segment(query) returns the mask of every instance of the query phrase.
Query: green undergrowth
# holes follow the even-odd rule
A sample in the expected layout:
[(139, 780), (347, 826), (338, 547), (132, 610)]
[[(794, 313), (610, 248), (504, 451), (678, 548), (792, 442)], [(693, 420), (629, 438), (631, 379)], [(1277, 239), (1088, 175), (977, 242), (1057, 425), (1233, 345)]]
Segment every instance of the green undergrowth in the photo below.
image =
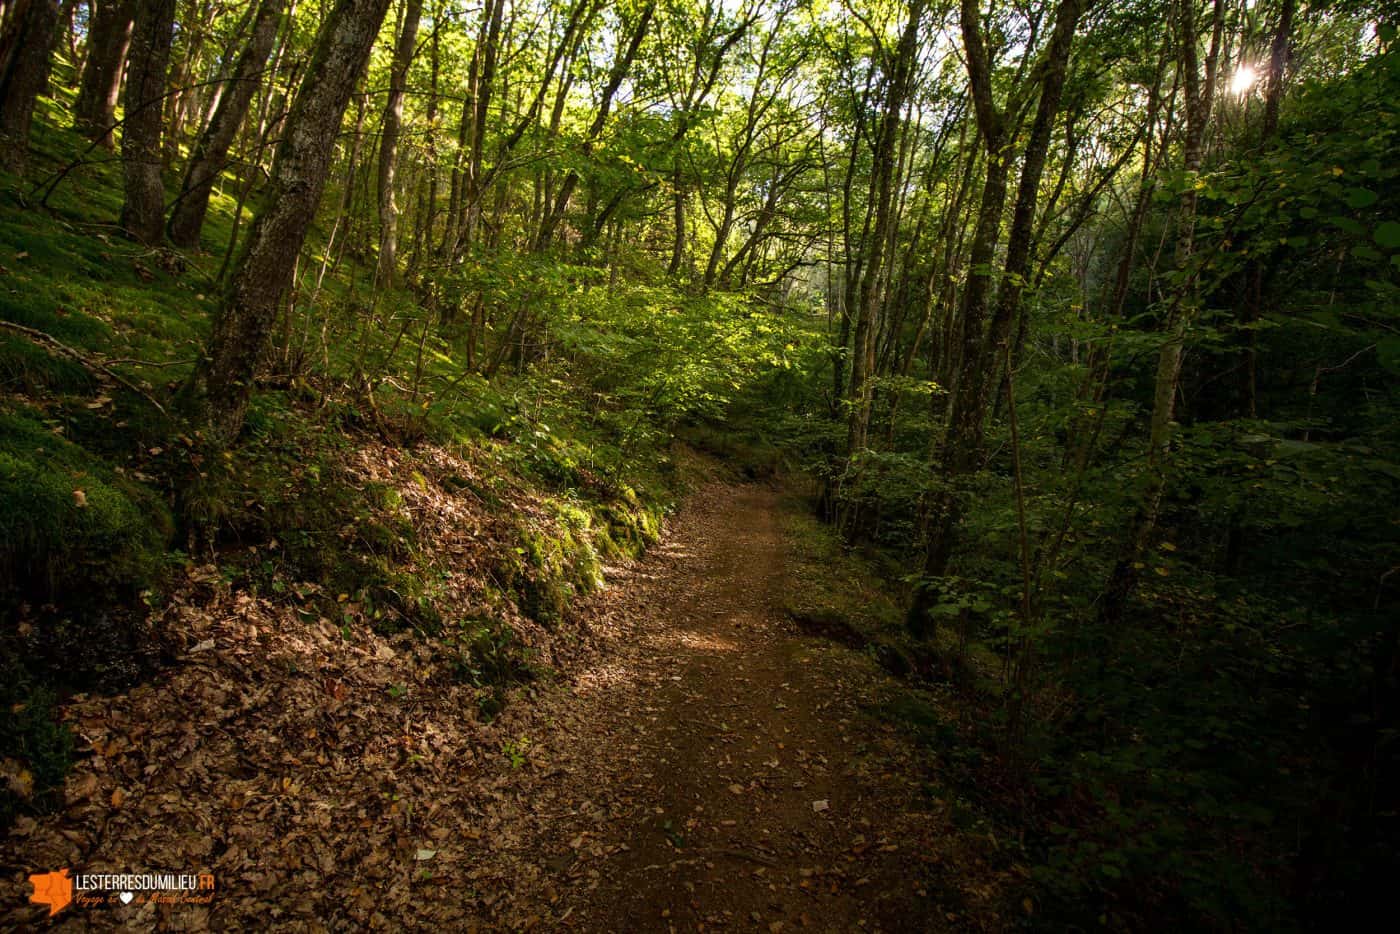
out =
[(630, 502), (625, 499), (616, 503), (589, 503), (579, 500), (553, 500), (549, 504), (550, 521), (541, 527), (525, 522), (516, 525), (520, 543), (501, 565), (503, 583), (514, 595), (523, 613), (546, 627), (559, 625), (574, 598), (597, 591), (604, 582), (603, 570), (605, 561), (634, 557), (659, 538), (661, 510), (642, 506), (633, 496)]
[[(584, 393), (568, 366), (543, 364), (486, 379), (464, 375), (453, 335), (407, 291), (376, 292), (355, 248), (337, 261), (323, 254), (330, 224), (315, 224), (241, 441), (217, 456), (201, 451), (167, 410), (202, 347), (221, 286), (217, 277), (233, 225), (234, 185), (223, 185), (212, 201), (201, 252), (150, 250), (123, 239), (115, 223), (121, 208), (120, 162), (66, 130), (69, 92), (40, 100), (30, 172), (23, 180), (0, 173), (0, 323), (0, 399), (0, 824), (51, 806), (71, 758), (71, 740), (57, 713), (71, 691), (119, 691), (152, 675), (163, 655), (146, 621), (184, 586), (186, 567), (211, 564), (232, 588), (292, 606), (307, 621), (328, 617), (348, 636), (410, 632), (431, 643), (447, 677), (478, 689), (480, 714), (493, 718), (516, 687), (549, 675), (536, 641), (568, 637), (570, 605), (602, 585), (606, 565), (633, 557), (657, 540), (663, 516), (687, 480), (664, 432), (644, 432), (615, 398)], [(479, 537), (466, 556), (445, 549), (429, 514), (408, 507), (412, 496), (459, 507)], [(364, 470), (389, 449), (398, 457), (393, 470)], [(533, 638), (515, 630), (512, 619), (538, 627)], [(50, 192), (46, 184), (67, 168), (67, 176)]]
[(24, 596), (86, 602), (92, 598), (129, 596), (151, 582), (159, 569), (159, 555), (173, 525), (167, 507), (152, 491), (120, 472), (108, 461), (64, 437), (62, 421), (46, 419), (34, 409), (0, 412), (0, 432), (7, 442), (0, 452), (0, 498), (5, 504), (0, 520), (0, 577), (16, 584), (23, 582)]
[(992, 757), (980, 744), (970, 741), (966, 710), (994, 703), (998, 691), (990, 674), (996, 660), (981, 644), (960, 647), (951, 631), (930, 643), (911, 639), (904, 624), (907, 590), (889, 556), (874, 549), (847, 547), (831, 527), (819, 521), (812, 498), (795, 495), (787, 497), (781, 515), (792, 583), (784, 610), (802, 632), (865, 653), (894, 678), (866, 710), (875, 720), (893, 726), (911, 747), (924, 775), (922, 789), (928, 808), (946, 813), (959, 837), (948, 845), (942, 861), (920, 864), (918, 882), (946, 913), (979, 910), (969, 902), (969, 878), (991, 867), (1022, 873), (1024, 853), (1006, 828), (1013, 826), (988, 806), (972, 785)]
[(942, 626), (931, 640), (913, 639), (905, 625), (906, 587), (900, 567), (892, 556), (875, 547), (851, 547), (844, 543), (834, 529), (818, 520), (813, 499), (792, 500), (784, 513), (785, 530), (791, 543), (793, 571), (799, 582), (785, 607), (788, 614), (803, 630), (871, 653), (890, 673), (909, 681), (950, 681), (977, 695), (995, 697), (1000, 689), (993, 676), (998, 662), (989, 648), (967, 639), (956, 626)]
[(701, 422), (683, 427), (681, 436), (697, 449), (718, 458), (737, 477), (748, 480), (769, 480), (787, 473), (791, 466), (790, 459), (782, 448), (761, 434), (747, 429), (749, 425), (720, 424)]

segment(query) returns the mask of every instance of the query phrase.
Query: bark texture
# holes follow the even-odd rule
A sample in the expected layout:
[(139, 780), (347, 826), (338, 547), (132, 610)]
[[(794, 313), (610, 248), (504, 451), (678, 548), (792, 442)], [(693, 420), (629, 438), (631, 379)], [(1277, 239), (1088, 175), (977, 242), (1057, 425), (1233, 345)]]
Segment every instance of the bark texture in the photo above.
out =
[(414, 55), (423, 0), (406, 0), (400, 33), (391, 70), (389, 92), (383, 113), (378, 173), (378, 200), (380, 223), (380, 238), (378, 262), (378, 280), (381, 286), (392, 287), (396, 274), (397, 234), (399, 211), (395, 195), (395, 185), (407, 74)]
[(360, 79), (388, 7), (388, 0), (337, 0), (318, 36), (314, 58), (295, 98), (274, 161), (265, 207), (257, 216), (214, 321), (208, 348), (185, 390), (185, 403), (193, 424), (207, 442), (219, 447), (235, 440), (243, 427), (256, 369), (272, 329), (279, 300), (290, 284), (296, 259), (320, 201), (346, 106)]
[(164, 229), (163, 153), (161, 147), (164, 96), (173, 35), (176, 0), (141, 0), (133, 32), (123, 104), (125, 109), (121, 148), (125, 195), (120, 224), (133, 239), (149, 245), (161, 243)]
[(267, 62), (280, 28), (287, 0), (263, 0), (259, 8), (250, 39), (239, 57), (216, 110), (192, 153), (168, 227), (168, 234), (175, 245), (185, 249), (197, 247), (214, 183), (227, 164), (229, 150), (245, 120), (258, 89), (260, 76)]
[(47, 87), (53, 46), (58, 33), (61, 5), (55, 0), (20, 0), (11, 14), (11, 26), (0, 39), (0, 162), (13, 171), (22, 172), (26, 162), (33, 111), (37, 98)]
[(113, 144), (112, 133), (124, 66), (131, 38), (137, 0), (95, 0), (87, 44), (87, 55), (74, 108), (75, 127), (87, 137), (111, 148)]

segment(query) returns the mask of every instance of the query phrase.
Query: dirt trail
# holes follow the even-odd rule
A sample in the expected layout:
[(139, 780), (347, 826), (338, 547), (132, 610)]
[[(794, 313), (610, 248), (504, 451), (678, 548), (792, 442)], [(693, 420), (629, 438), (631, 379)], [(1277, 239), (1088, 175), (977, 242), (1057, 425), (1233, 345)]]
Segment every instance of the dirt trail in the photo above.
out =
[(866, 656), (798, 634), (781, 609), (788, 581), (774, 489), (716, 484), (699, 493), (672, 524), (674, 535), (592, 610), (614, 646), (605, 667), (581, 675), (570, 694), (574, 717), (537, 739), (541, 760), (557, 766), (545, 774), (561, 780), (551, 820), (541, 820), (524, 836), (522, 849), (542, 851), (546, 870), (537, 880), (520, 879), (508, 917), (588, 931), (741, 930), (928, 930), (946, 919), (920, 887), (921, 839), (930, 829), (906, 769), (892, 769), (863, 705), (881, 692), (883, 677)]
[(558, 639), (575, 638), (563, 676), (520, 690), (501, 716), (486, 724), (477, 717), (477, 690), (434, 673), (432, 648), (412, 633), (347, 641), (332, 622), (300, 616), (281, 604), (229, 592), (217, 612), (193, 604), (175, 617), (194, 649), (155, 682), (116, 696), (75, 698), (68, 711), (81, 750), (58, 812), (19, 819), (0, 841), (0, 929), (31, 929), (43, 923), (43, 908), (29, 903), (29, 874), (72, 867), (75, 872), (213, 872), (218, 893), (212, 905), (133, 903), (67, 909), (55, 920), (59, 929), (383, 931), (562, 930), (596, 932), (731, 930), (908, 931), (997, 926), (988, 871), (970, 872), (963, 844), (974, 835), (952, 830), (952, 805), (929, 794), (908, 738), (870, 712), (899, 689), (868, 655), (798, 632), (781, 610), (794, 588), (778, 490), (715, 481), (699, 490), (669, 522), (666, 539), (639, 562), (608, 570), (608, 587), (583, 601)]

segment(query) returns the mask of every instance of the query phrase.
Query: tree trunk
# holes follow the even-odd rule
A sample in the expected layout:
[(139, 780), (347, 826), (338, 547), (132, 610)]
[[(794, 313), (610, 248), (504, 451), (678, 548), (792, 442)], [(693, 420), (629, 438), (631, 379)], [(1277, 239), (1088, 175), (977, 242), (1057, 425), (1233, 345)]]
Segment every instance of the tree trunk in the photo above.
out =
[(1031, 277), (1037, 202), (1052, 134), (1059, 111), (1075, 32), (1087, 0), (1063, 0), (1057, 10), (1054, 30), (1045, 58), (1037, 110), (1025, 151), (997, 299), (983, 356), (990, 362), (982, 394), (984, 413), (986, 396), (999, 362), (1009, 359), (1005, 349), (1012, 325), (1018, 315), (1025, 287)]
[[(192, 87), (196, 66), (204, 57), (203, 48), (209, 33), (212, 19), (217, 13), (212, 0), (198, 0), (193, 7), (187, 1), (179, 18), (180, 28), (173, 48), (171, 70), (167, 77), (169, 91), (163, 102), (165, 112), (163, 122), (164, 161), (169, 164), (178, 158), (192, 99), (197, 97), (197, 89)], [(247, 18), (245, 14), (234, 34), (241, 37)]]
[[(980, 445), (982, 411), (965, 400), (984, 379), (983, 361), (979, 358), (984, 345), (983, 330), (988, 307), (992, 274), (989, 267), (994, 257), (1007, 194), (1009, 169), (1007, 155), (989, 147), (982, 198), (967, 263), (968, 275), (962, 294), (951, 353), (956, 354), (950, 368), (952, 401), (944, 446), (942, 470), (945, 476), (960, 477), (972, 472)], [(947, 488), (935, 498), (924, 570), (925, 577), (943, 576), (951, 556), (955, 529), (960, 520), (957, 497)], [(926, 590), (919, 589), (910, 613), (911, 628), (920, 635), (928, 607)]]
[(388, 6), (388, 0), (338, 0), (318, 35), (314, 57), (290, 110), (285, 135), (277, 147), (266, 205), (255, 220), (227, 292), (215, 317), (208, 348), (185, 389), (185, 402), (194, 427), (208, 443), (222, 447), (235, 441), (243, 426), (255, 372), (276, 315), (278, 301), (290, 284), (296, 259), (319, 204), (346, 106), (363, 72)]
[(1265, 114), (1261, 130), (1261, 142), (1265, 142), (1273, 135), (1277, 128), (1285, 78), (1291, 55), (1291, 43), (1294, 18), (1296, 14), (1297, 0), (1283, 0), (1278, 24), (1272, 40), (1265, 103)]
[(1158, 357), (1148, 443), (1147, 486), (1132, 522), (1124, 548), (1113, 569), (1099, 605), (1099, 619), (1111, 628), (1120, 623), (1128, 600), (1138, 583), (1138, 566), (1156, 528), (1167, 483), (1170, 436), (1187, 332), (1196, 310), (1195, 276), (1190, 267), (1195, 251), (1195, 230), (1199, 192), (1192, 183), (1203, 162), (1205, 135), (1212, 106), (1224, 17), (1223, 0), (1214, 1), (1212, 37), (1204, 68), (1204, 80), (1200, 72), (1194, 0), (1182, 0), (1180, 18), (1181, 65), (1185, 92), (1186, 129), (1183, 144), (1183, 165), (1189, 182), (1177, 206), (1174, 267), (1178, 282), (1167, 311), (1166, 338)]
[(399, 212), (394, 191), (407, 74), (414, 54), (423, 0), (405, 0), (402, 26), (391, 69), (389, 92), (383, 115), (378, 173), (378, 201), (380, 224), (380, 238), (378, 262), (378, 284), (383, 288), (393, 287), (396, 273), (397, 233)]
[[(642, 11), (625, 50), (615, 60), (597, 110), (585, 138), (582, 149), (585, 157), (591, 155), (594, 142), (606, 124), (614, 97), (630, 69), (650, 26), (655, 10), (655, 2), (646, 5)], [(580, 177), (577, 171), (571, 170), (565, 178), (552, 206), (548, 208), (536, 239), (535, 249), (538, 253), (547, 250), (569, 204)]]
[(441, 66), (441, 52), (440, 33), (444, 5), (441, 1), (430, 14), (433, 25), (430, 47), (430, 86), (426, 104), (426, 124), (425, 139), (427, 179), (426, 187), (415, 223), (413, 251), (408, 264), (410, 277), (414, 274), (425, 252), (431, 250), (438, 208), (439, 178), (438, 120)]
[(84, 136), (109, 148), (113, 146), (112, 129), (115, 123), (115, 111), (119, 98), (123, 69), (131, 39), (137, 0), (93, 0), (94, 11), (91, 17), (87, 45), (87, 56), (74, 106), (74, 126)]
[(125, 110), (121, 149), (125, 191), (121, 225), (131, 237), (144, 244), (152, 245), (161, 243), (164, 226), (164, 188), (162, 178), (161, 136), (163, 120), (163, 103), (173, 35), (176, 0), (141, 0), (133, 33), (123, 105)]
[(486, 117), (494, 93), (495, 75), (503, 12), (504, 0), (489, 0), (482, 12), (482, 22), (469, 70), (467, 95), (464, 99), (458, 138), (458, 149), (453, 170), (444, 251), (450, 259), (456, 259), (474, 240), (485, 181), (482, 177)]
[[(1004, 112), (996, 107), (991, 84), (991, 64), (982, 34), (978, 0), (962, 0), (961, 22), (974, 107), (987, 151), (986, 179), (977, 227), (969, 258), (969, 276), (962, 300), (960, 355), (955, 367), (948, 427), (942, 458), (943, 488), (935, 499), (924, 568), (926, 578), (945, 575), (962, 515), (955, 484), (981, 466), (987, 403), (998, 364), (997, 349), (1004, 340), (1020, 300), (1021, 284), (1029, 267), (1036, 197), (1076, 30), (1083, 6), (1082, 0), (1062, 0), (1056, 12), (1054, 32), (1038, 69), (1040, 100), (1024, 160), (996, 310), (988, 328), (991, 268), (1008, 186), (1010, 136), (1007, 117), (1018, 112), (1017, 88)], [(918, 587), (908, 619), (911, 631), (925, 635), (932, 592)]]
[(227, 87), (211, 120), (198, 142), (187, 167), (181, 189), (168, 225), (169, 237), (176, 246), (187, 249), (197, 247), (213, 186), (226, 165), (228, 152), (247, 114), (261, 82), (260, 74), (267, 62), (279, 31), (286, 0), (262, 0), (250, 39), (238, 60)]
[[(69, 76), (68, 86), (75, 89), (80, 78), (84, 63), (84, 57), (78, 47), (76, 21), (76, 14), (80, 0), (62, 0), (60, 15), (59, 37), (64, 40), (73, 70)], [(88, 2), (88, 16), (91, 17), (91, 4)]]
[[(1291, 38), (1297, 0), (1283, 0), (1280, 16), (1272, 41), (1265, 104), (1265, 112), (1260, 131), (1259, 144), (1261, 148), (1267, 145), (1277, 130), (1285, 77), (1291, 52)], [(1244, 365), (1241, 374), (1244, 415), (1249, 418), (1258, 418), (1258, 329), (1250, 326), (1245, 337)], [(1256, 325), (1262, 315), (1265, 286), (1265, 265), (1259, 258), (1251, 259), (1245, 278), (1246, 295), (1241, 316), (1245, 326)]]
[[(983, 379), (980, 356), (985, 318), (988, 310), (993, 261), (1005, 204), (1009, 172), (1005, 120), (996, 107), (990, 80), (991, 65), (982, 35), (977, 0), (962, 0), (961, 23), (976, 120), (987, 156), (983, 191), (968, 259), (968, 277), (963, 292), (951, 350), (958, 355), (950, 368), (952, 401), (943, 454), (943, 474), (957, 476), (967, 473), (974, 451), (970, 441), (974, 433), (981, 433), (980, 416), (962, 397)], [(955, 490), (944, 489), (932, 505), (930, 535), (925, 556), (924, 576), (935, 577), (945, 574), (952, 550), (952, 533), (960, 518)], [(908, 617), (909, 629), (918, 636), (927, 635), (928, 615), (932, 595), (927, 587), (917, 587)]]
[(685, 245), (688, 240), (688, 229), (686, 217), (686, 208), (687, 192), (683, 183), (681, 170), (678, 157), (675, 161), (672, 179), (672, 206), (673, 234), (671, 254), (667, 270), (668, 276), (674, 277), (678, 275), (685, 259)]
[(906, 25), (901, 37), (888, 81), (880, 127), (877, 133), (872, 158), (873, 221), (867, 240), (870, 245), (855, 309), (854, 341), (848, 399), (852, 405), (847, 428), (847, 456), (854, 457), (865, 447), (873, 400), (872, 379), (874, 375), (879, 311), (881, 300), (879, 287), (884, 258), (894, 221), (892, 205), (897, 146), (905, 103), (917, 62), (918, 34), (924, 6), (923, 0), (912, 0)]
[(51, 54), (58, 31), (60, 6), (57, 0), (22, 0), (22, 6), (18, 6), (10, 13), (11, 27), (0, 40), (0, 162), (18, 175), (23, 172), (27, 157), (32, 116), (37, 97), (46, 90), (51, 64)]
[(704, 12), (703, 41), (698, 44), (689, 80), (677, 110), (677, 126), (671, 138), (672, 198), (672, 246), (667, 275), (677, 276), (685, 261), (685, 248), (688, 241), (687, 201), (688, 190), (683, 174), (681, 152), (691, 126), (693, 112), (703, 104), (713, 89), (729, 51), (744, 37), (754, 20), (750, 18), (743, 21), (730, 31), (713, 55), (707, 69), (703, 50), (718, 36), (719, 20), (712, 5), (707, 4)]

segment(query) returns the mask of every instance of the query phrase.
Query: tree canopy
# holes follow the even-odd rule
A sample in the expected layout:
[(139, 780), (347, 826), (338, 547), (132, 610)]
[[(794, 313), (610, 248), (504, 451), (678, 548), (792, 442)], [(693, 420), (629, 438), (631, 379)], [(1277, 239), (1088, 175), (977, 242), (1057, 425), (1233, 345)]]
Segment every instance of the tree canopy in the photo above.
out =
[[(1167, 915), (1210, 926), (1318, 924), (1384, 886), (1400, 851), (1400, 188), (1400, 65), (1394, 9), (1364, 0), (619, 0), (12, 0), (0, 4), (0, 151), (7, 190), (5, 243), (29, 257), (27, 278), (3, 304), (0, 588), (10, 608), (62, 601), (54, 582), (71, 571), (129, 604), (161, 579), (153, 556), (242, 535), (287, 538), (247, 504), (253, 468), (290, 472), (296, 445), (275, 433), (284, 408), (377, 432), (392, 446), (511, 438), (513, 457), (563, 489), (631, 490), (678, 436), (740, 438), (772, 450), (813, 485), (815, 508), (849, 546), (878, 553), (907, 611), (891, 638), (919, 679), (963, 690), (970, 713), (950, 734), (969, 751), (951, 767), (969, 787), (994, 787), (1028, 857), (1047, 919), (1151, 928)], [(161, 465), (109, 470), (110, 448), (70, 431), (57, 454), (39, 443), (55, 399), (102, 385), (131, 406), (119, 432)], [(59, 462), (90, 477), (82, 528), (42, 527), (29, 513), (70, 507), (71, 490), (45, 485)], [(102, 286), (111, 241), (134, 242), (142, 282)]]

